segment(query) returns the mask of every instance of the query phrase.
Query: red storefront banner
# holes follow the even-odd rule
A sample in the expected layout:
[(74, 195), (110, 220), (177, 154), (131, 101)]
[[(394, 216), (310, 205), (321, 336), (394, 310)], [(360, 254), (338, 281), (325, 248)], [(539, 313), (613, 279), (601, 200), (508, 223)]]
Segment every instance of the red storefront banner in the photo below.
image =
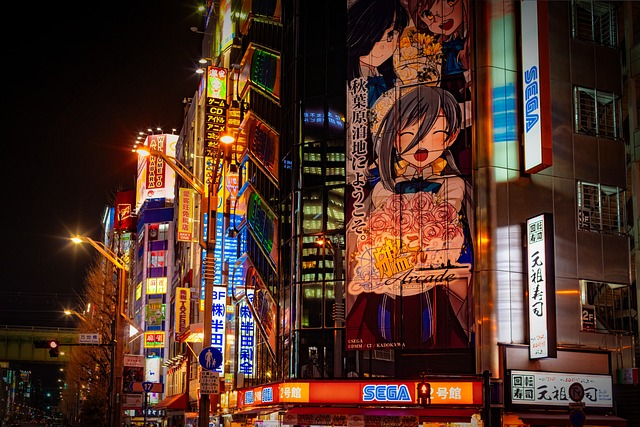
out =
[[(392, 381), (388, 382), (372, 381), (329, 381), (315, 380), (310, 382), (298, 381), (276, 383), (238, 391), (238, 409), (242, 409), (279, 404), (362, 405), (380, 406), (399, 405), (403, 406), (417, 404), (417, 397), (416, 392), (419, 381)], [(431, 388), (431, 405), (482, 406), (482, 380), (439, 379), (431, 381), (427, 378)]]

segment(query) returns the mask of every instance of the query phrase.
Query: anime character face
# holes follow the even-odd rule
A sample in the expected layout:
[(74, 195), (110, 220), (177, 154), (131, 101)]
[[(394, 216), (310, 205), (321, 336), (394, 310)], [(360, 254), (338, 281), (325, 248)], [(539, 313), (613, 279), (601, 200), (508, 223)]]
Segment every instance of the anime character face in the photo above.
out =
[(415, 141), (415, 136), (419, 131), (420, 125), (419, 121), (404, 128), (400, 133), (396, 141), (396, 149), (399, 155), (402, 159), (420, 169), (424, 168), (442, 155), (443, 151), (450, 146), (457, 136), (458, 130), (453, 135), (446, 131), (447, 127), (447, 121), (445, 116), (441, 111), (427, 134), (419, 141)]
[(426, 3), (425, 8), (418, 12), (419, 17), (428, 27), (431, 32), (447, 36), (453, 33), (463, 24), (464, 16), (463, 0), (431, 0)]
[(371, 67), (377, 67), (384, 63), (387, 59), (391, 57), (397, 45), (399, 34), (398, 30), (394, 29), (395, 23), (395, 19), (384, 32), (381, 39), (375, 43), (369, 54), (359, 58), (361, 63), (362, 64)]

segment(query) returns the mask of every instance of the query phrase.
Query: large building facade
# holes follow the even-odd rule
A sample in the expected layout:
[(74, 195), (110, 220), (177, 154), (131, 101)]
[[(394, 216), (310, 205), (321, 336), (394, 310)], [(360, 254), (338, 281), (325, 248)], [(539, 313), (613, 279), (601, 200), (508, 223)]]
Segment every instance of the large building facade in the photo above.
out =
[[(196, 425), (205, 414), (226, 426), (253, 423), (291, 425), (561, 425), (586, 419), (585, 426), (630, 425), (639, 416), (631, 403), (637, 396), (637, 263), (639, 160), (634, 18), (638, 13), (632, 2), (563, 2), (450, 0), (248, 1), (211, 2), (203, 18), (203, 56), (207, 62), (199, 89), (187, 100), (184, 125), (179, 135), (148, 135), (144, 143), (168, 156), (140, 160), (136, 206), (138, 225), (128, 306), (131, 317), (145, 328), (145, 339), (131, 345), (130, 352), (156, 358), (164, 391), (155, 407), (166, 426)], [(202, 400), (201, 351), (210, 347), (221, 352), (213, 372), (221, 378), (218, 390)], [(236, 140), (230, 147), (219, 141), (229, 131)], [(425, 383), (430, 391), (425, 399), (418, 391)]]

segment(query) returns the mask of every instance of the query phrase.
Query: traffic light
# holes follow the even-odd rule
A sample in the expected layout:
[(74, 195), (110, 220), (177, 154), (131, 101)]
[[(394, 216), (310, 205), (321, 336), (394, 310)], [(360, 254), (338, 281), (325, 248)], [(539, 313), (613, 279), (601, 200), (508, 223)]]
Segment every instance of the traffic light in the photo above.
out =
[(46, 342), (49, 349), (49, 353), (50, 357), (58, 357), (59, 355), (59, 342), (56, 340), (50, 340)]
[(430, 384), (423, 379), (423, 380), (418, 383), (417, 387), (417, 391), (418, 403), (423, 406), (426, 406), (430, 404), (430, 400), (431, 388)]

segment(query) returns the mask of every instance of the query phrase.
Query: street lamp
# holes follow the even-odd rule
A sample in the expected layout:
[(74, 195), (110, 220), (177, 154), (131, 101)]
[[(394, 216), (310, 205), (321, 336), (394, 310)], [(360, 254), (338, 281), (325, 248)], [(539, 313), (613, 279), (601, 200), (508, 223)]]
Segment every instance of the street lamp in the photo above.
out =
[(83, 315), (75, 310), (65, 309), (64, 312), (65, 315), (69, 316), (74, 315), (81, 319), (84, 322), (88, 322), (88, 319)]
[(344, 293), (342, 281), (342, 275), (343, 271), (342, 250), (339, 243), (335, 243), (328, 239), (319, 239), (315, 242), (320, 246), (325, 246), (332, 255), (333, 259), (334, 293), (334, 303), (332, 309), (332, 316), (334, 323), (334, 377), (338, 378), (342, 377), (343, 367), (343, 346), (342, 339), (345, 316)]
[(124, 353), (124, 329), (122, 320), (126, 319), (128, 323), (133, 323), (124, 312), (124, 299), (126, 283), (126, 274), (128, 269), (126, 263), (108, 247), (104, 244), (88, 237), (75, 235), (71, 239), (75, 244), (88, 243), (115, 266), (119, 271), (119, 282), (116, 292), (117, 299), (116, 301), (117, 313), (113, 322), (112, 335), (113, 342), (111, 360), (110, 399), (110, 427), (121, 427), (122, 407), (123, 375)]
[(204, 195), (204, 186), (200, 180), (185, 166), (173, 157), (168, 156), (164, 153), (162, 151), (156, 150), (144, 145), (135, 145), (133, 151), (142, 156), (149, 156), (151, 155), (159, 157), (166, 163), (196, 191), (202, 198)]

